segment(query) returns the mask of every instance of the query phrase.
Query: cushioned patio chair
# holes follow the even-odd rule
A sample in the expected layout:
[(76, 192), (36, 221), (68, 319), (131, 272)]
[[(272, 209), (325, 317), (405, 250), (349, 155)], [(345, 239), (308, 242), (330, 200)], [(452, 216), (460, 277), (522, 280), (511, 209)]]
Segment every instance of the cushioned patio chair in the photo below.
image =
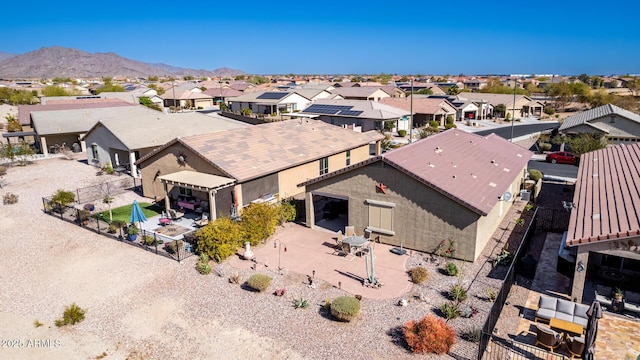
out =
[(578, 337), (574, 336), (573, 337), (569, 337), (569, 338), (566, 343), (566, 346), (568, 351), (571, 355), (571, 359), (574, 359), (576, 357), (581, 358), (585, 345), (584, 341), (586, 340), (582, 337)]
[(538, 325), (536, 327), (536, 345), (541, 345), (547, 348), (551, 352), (562, 344), (562, 334), (544, 326)]
[(194, 221), (193, 225), (197, 227), (202, 227), (208, 224), (209, 222), (209, 215), (207, 212), (203, 212), (202, 217), (199, 219)]
[(353, 226), (346, 226), (345, 229), (345, 235), (346, 237), (355, 236), (355, 227)]
[(195, 212), (198, 213), (202, 213), (208, 211), (209, 207), (209, 205), (208, 201), (201, 201), (199, 205), (195, 208)]
[(184, 215), (184, 213), (182, 212), (177, 211), (173, 209), (169, 209), (168, 212), (169, 218), (174, 221), (180, 221)]

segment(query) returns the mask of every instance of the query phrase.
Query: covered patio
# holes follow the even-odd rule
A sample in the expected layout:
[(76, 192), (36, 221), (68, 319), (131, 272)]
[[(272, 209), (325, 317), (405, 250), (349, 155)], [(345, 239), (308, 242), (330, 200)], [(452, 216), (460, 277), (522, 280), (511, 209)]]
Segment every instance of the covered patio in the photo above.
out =
[[(235, 183), (235, 179), (227, 177), (192, 171), (184, 170), (177, 172), (157, 177), (163, 183), (165, 210), (168, 215), (173, 200), (174, 206), (178, 206), (190, 210), (201, 212), (208, 212), (210, 220), (216, 220), (218, 205), (224, 206), (224, 204), (216, 204), (216, 195), (219, 190), (226, 188), (231, 188)], [(174, 186), (179, 189), (173, 190)], [(170, 185), (173, 189), (168, 189)]]

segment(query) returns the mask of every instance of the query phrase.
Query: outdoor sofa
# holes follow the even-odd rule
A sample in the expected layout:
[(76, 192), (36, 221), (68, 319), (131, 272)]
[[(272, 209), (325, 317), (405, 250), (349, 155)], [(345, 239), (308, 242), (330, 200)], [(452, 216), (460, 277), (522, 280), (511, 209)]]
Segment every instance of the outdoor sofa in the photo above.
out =
[(581, 326), (586, 327), (588, 320), (588, 316), (586, 313), (589, 307), (586, 305), (580, 304), (570, 301), (556, 298), (541, 296), (539, 301), (538, 308), (535, 317), (535, 321), (539, 321), (541, 319), (548, 321), (552, 318), (556, 318), (581, 325)]

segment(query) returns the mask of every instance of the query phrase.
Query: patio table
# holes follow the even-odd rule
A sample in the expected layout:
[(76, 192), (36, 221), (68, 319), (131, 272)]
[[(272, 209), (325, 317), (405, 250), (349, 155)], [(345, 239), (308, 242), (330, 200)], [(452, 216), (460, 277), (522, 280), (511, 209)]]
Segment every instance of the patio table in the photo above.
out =
[(350, 236), (343, 239), (342, 242), (344, 244), (348, 244), (350, 247), (351, 252), (355, 252), (356, 253), (362, 250), (363, 247), (367, 244), (369, 240), (363, 236), (359, 236), (355, 235), (357, 236)]
[(160, 224), (163, 225), (168, 225), (172, 223), (172, 220), (168, 218), (160, 218), (159, 221)]

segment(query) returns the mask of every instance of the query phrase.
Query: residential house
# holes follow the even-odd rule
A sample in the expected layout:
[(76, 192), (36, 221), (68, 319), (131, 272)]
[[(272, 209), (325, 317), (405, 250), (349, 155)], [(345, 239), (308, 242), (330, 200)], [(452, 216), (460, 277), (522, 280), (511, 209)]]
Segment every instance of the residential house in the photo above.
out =
[[(638, 281), (640, 274), (640, 210), (637, 205), (640, 201), (640, 190), (637, 185), (640, 184), (640, 143), (621, 144), (587, 153), (582, 155), (572, 204), (568, 207), (571, 211), (568, 229), (564, 240), (573, 260), (574, 269), (571, 294), (571, 298), (584, 302), (593, 300), (595, 283), (600, 283), (613, 287), (640, 292), (640, 285)], [(610, 296), (606, 293), (601, 295)]]
[(240, 96), (244, 93), (243, 92), (229, 87), (223, 87), (214, 87), (206, 89), (203, 93), (212, 97), (215, 104), (222, 104), (220, 103), (228, 104), (228, 99)]
[(252, 126), (226, 131), (176, 138), (139, 160), (137, 164), (141, 167), (143, 195), (149, 197), (164, 197), (166, 206), (182, 206), (191, 209), (198, 203), (207, 202), (212, 218), (235, 215), (239, 209), (252, 203), (263, 202), (274, 202), (304, 193), (305, 189), (296, 185), (307, 179), (342, 169), (354, 163), (368, 159), (372, 145), (378, 154), (380, 150), (380, 142), (384, 137), (376, 132), (357, 134), (351, 131), (312, 120), (289, 120)]
[(640, 141), (640, 115), (637, 114), (611, 104), (607, 104), (590, 110), (584, 111), (566, 118), (559, 128), (559, 132), (567, 134), (576, 134), (587, 133), (598, 134), (607, 139), (608, 143), (612, 145)]
[(290, 113), (298, 111), (308, 106), (311, 102), (311, 100), (293, 91), (262, 91), (246, 93), (236, 97), (228, 98), (228, 102), (230, 103), (231, 111), (235, 112), (239, 112), (246, 108), (251, 109), (252, 113), (269, 115), (272, 114)]
[(130, 91), (122, 92), (103, 92), (97, 95), (103, 98), (110, 99), (119, 99), (126, 102), (137, 105), (140, 104), (140, 98), (145, 97), (149, 98), (152, 102), (160, 108), (164, 108), (164, 99), (158, 95), (157, 90), (143, 86), (134, 89)]
[(340, 170), (301, 183), (306, 189), (306, 225), (315, 228), (326, 222), (322, 205), (330, 201), (341, 203), (346, 212), (347, 224), (355, 227), (357, 233), (372, 232), (372, 238), (383, 243), (426, 252), (433, 252), (442, 244), (449, 241), (453, 244), (452, 257), (473, 262), (478, 257), (508, 211), (525, 178), (527, 165), (532, 153), (494, 134), (483, 137), (456, 129), (450, 129)]
[(113, 167), (128, 170), (133, 177), (137, 177), (138, 173), (135, 162), (145, 155), (176, 137), (180, 137), (226, 130), (238, 129), (250, 125), (230, 119), (210, 116), (196, 112), (174, 113), (163, 113), (140, 106), (128, 108), (114, 109), (102, 111), (93, 111), (85, 116), (93, 120), (94, 124), (87, 132), (82, 139), (88, 145), (87, 154), (88, 163), (100, 167), (104, 166), (108, 161)]
[(371, 86), (363, 86), (341, 87), (337, 87), (330, 92), (340, 96), (347, 100), (365, 100), (380, 101), (380, 99), (392, 96), (387, 92), (379, 87)]
[(320, 99), (315, 102), (303, 110), (301, 114), (316, 115), (319, 120), (360, 132), (366, 132), (372, 130), (389, 130), (393, 131), (404, 130), (409, 130), (409, 120), (410, 112), (406, 110), (401, 109), (375, 101), (359, 100), (342, 100)]
[(457, 99), (462, 101), (469, 100), (475, 102), (481, 101), (486, 102), (494, 108), (498, 105), (502, 104), (506, 106), (507, 113), (511, 113), (510, 117), (517, 119), (522, 117), (535, 116), (540, 116), (543, 114), (544, 104), (525, 95), (516, 94), (514, 107), (514, 94), (475, 93), (467, 92), (462, 92), (457, 95)]
[(213, 107), (213, 97), (204, 93), (197, 84), (189, 83), (176, 85), (166, 90), (164, 94), (159, 96), (164, 100), (164, 107), (176, 107), (182, 109), (201, 109)]
[(405, 98), (387, 98), (380, 100), (381, 103), (411, 112), (413, 109), (413, 127), (419, 127), (428, 126), (431, 121), (437, 121), (440, 127), (444, 127), (448, 115), (455, 119), (456, 111), (456, 107), (446, 99), (415, 97), (412, 100), (410, 96)]
[(437, 85), (433, 83), (421, 82), (413, 82), (413, 84), (409, 83), (402, 83), (397, 85), (399, 88), (407, 93), (409, 93), (413, 90), (414, 93), (419, 93), (423, 90), (427, 89), (430, 90), (432, 95), (446, 95), (446, 92), (442, 88)]
[(469, 79), (464, 81), (463, 82), (464, 87), (467, 88), (472, 91), (477, 91), (482, 89), (486, 87), (487, 85), (487, 81), (485, 80), (478, 79), (474, 77), (474, 78)]

